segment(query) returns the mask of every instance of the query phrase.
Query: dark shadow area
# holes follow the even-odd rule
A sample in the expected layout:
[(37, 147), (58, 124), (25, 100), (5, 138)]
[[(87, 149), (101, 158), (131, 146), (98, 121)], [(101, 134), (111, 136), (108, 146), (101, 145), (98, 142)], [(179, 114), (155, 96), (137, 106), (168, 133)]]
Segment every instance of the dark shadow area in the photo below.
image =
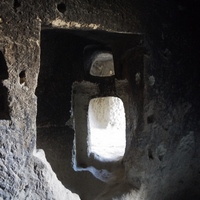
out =
[(21, 5), (21, 0), (14, 0), (13, 4), (13, 8), (16, 13), (17, 11), (17, 10)]
[(8, 69), (4, 56), (2, 52), (0, 50), (0, 80), (8, 79)]
[(170, 196), (164, 199), (165, 200), (172, 200), (170, 199), (179, 200), (199, 200), (199, 192), (195, 191), (194, 187), (193, 189), (192, 187), (192, 183), (191, 186), (187, 186), (184, 190), (176, 192), (174, 192), (176, 193), (172, 195), (168, 195)]
[(6, 87), (4, 86), (3, 85), (2, 81), (6, 79), (8, 79), (8, 70), (4, 56), (2, 52), (0, 50), (0, 120), (9, 120), (10, 118), (9, 112), (8, 99), (8, 91)]
[(3, 85), (1, 81), (0, 83), (0, 120), (10, 120), (9, 110), (8, 101), (8, 91), (6, 87), (4, 86)]
[(26, 82), (26, 75), (25, 70), (24, 70), (20, 72), (19, 75), (20, 80), (20, 84), (25, 84)]
[(64, 13), (66, 10), (66, 6), (63, 2), (57, 5), (57, 7), (58, 11), (62, 13)]

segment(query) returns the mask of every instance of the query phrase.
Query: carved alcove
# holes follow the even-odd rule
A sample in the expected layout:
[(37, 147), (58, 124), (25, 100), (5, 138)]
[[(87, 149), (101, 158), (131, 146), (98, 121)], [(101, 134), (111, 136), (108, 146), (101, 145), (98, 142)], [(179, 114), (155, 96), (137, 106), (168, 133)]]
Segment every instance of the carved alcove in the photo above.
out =
[[(83, 168), (93, 166), (97, 171), (105, 168), (111, 172), (113, 167), (119, 165), (121, 159), (113, 162), (100, 162), (93, 158), (87, 158), (87, 147), (83, 151), (84, 144), (87, 140), (88, 134), (88, 129), (87, 116), (90, 100), (103, 97), (110, 97), (119, 98), (124, 106), (125, 113), (127, 113), (126, 120), (126, 132), (130, 132), (129, 101), (129, 84), (126, 75), (127, 67), (122, 62), (128, 50), (141, 44), (143, 36), (132, 34), (124, 34), (101, 31), (70, 30), (60, 29), (44, 28), (41, 33), (41, 62), (40, 71), (36, 93), (38, 100), (37, 129), (37, 146), (45, 151), (47, 159), (61, 182), (72, 191), (84, 195), (88, 188), (92, 188), (94, 194), (105, 186), (100, 177), (96, 178), (94, 173), (89, 173), (92, 171)], [(88, 58), (94, 59), (96, 63), (92, 66), (98, 66), (102, 60), (98, 56), (98, 52), (102, 52), (108, 61), (108, 65), (112, 64), (110, 70), (105, 69), (111, 76), (98, 77), (90, 73), (90, 62)], [(84, 186), (77, 184), (78, 180), (85, 176), (88, 181)], [(77, 116), (84, 115), (83, 121), (79, 121)], [(77, 142), (78, 150), (74, 146), (75, 140)], [(124, 147), (128, 148), (131, 144), (127, 143)], [(130, 134), (124, 134), (124, 137), (130, 137)], [(76, 166), (70, 163), (78, 161)], [(74, 151), (78, 151), (74, 158)], [(76, 127), (81, 125), (81, 129)], [(144, 67), (140, 66), (141, 70)], [(78, 168), (82, 170), (76, 170)]]

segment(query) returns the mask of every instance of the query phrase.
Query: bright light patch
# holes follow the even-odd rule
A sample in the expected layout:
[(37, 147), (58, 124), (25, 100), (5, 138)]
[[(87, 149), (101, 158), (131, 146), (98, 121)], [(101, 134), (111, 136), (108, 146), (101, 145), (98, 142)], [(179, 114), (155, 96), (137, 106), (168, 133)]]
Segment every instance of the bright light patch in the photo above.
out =
[(114, 97), (104, 97), (102, 98), (95, 98), (91, 100), (89, 104), (88, 117), (88, 122), (89, 136), (88, 138), (89, 144), (88, 146), (89, 154), (94, 154), (95, 158), (104, 161), (114, 161), (119, 160), (123, 157), (125, 150), (126, 143), (126, 139), (125, 128), (126, 130), (125, 121), (125, 115), (123, 103), (120, 98)]

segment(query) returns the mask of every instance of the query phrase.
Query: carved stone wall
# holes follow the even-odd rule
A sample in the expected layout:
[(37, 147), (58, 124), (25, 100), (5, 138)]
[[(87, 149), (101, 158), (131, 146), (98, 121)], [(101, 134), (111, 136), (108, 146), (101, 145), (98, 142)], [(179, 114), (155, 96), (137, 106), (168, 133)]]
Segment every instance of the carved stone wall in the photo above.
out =
[[(133, 199), (156, 200), (160, 199), (167, 200), (197, 200), (200, 196), (200, 137), (199, 133), (200, 127), (200, 95), (199, 91), (200, 83), (199, 65), (200, 61), (200, 31), (198, 23), (200, 4), (195, 0), (188, 2), (154, 0), (150, 1), (123, 0), (109, 1), (78, 0), (60, 1), (55, 0), (47, 1), (2, 0), (0, 4), (0, 151), (0, 199), (59, 199), (79, 199), (78, 195), (72, 193), (62, 185), (46, 160), (43, 151), (36, 149), (36, 129), (37, 99), (35, 92), (38, 82), (38, 77), (40, 70), (41, 32), (46, 30), (59, 28), (64, 29), (93, 30), (116, 32), (130, 33), (139, 35), (137, 39), (130, 39), (133, 43), (129, 46), (123, 46), (124, 40), (115, 43), (113, 55), (121, 55), (114, 58), (116, 79), (127, 79), (130, 87), (129, 95), (132, 106), (130, 110), (133, 122), (130, 126), (131, 135), (128, 141), (129, 145), (121, 164), (116, 170), (109, 182), (103, 183), (97, 181), (90, 177), (85, 183), (84, 176), (92, 176), (87, 174), (83, 176), (83, 181), (73, 180), (74, 184), (69, 187), (72, 192), (79, 192), (81, 199)], [(85, 80), (84, 71), (81, 67), (79, 72), (78, 81)], [(76, 189), (76, 183), (80, 189), (83, 184), (85, 191)], [(46, 133), (44, 137), (49, 138), (47, 129), (42, 129)], [(93, 189), (86, 191), (89, 185), (93, 185)], [(102, 35), (98, 41), (107, 39)], [(45, 151), (49, 156), (51, 151), (47, 149)], [(68, 129), (72, 141), (73, 135)], [(91, 33), (85, 31), (86, 36)], [(122, 54), (116, 49), (121, 49)]]

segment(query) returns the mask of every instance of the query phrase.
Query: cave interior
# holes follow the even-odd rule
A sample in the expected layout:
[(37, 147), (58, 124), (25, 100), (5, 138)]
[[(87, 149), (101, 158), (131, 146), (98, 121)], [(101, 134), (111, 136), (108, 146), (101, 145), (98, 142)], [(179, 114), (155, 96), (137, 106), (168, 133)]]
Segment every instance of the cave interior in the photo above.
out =
[(47, 199), (51, 200), (135, 200), (200, 200), (200, 192), (200, 74), (199, 66), (200, 62), (200, 28), (198, 23), (200, 6), (199, 0), (183, 1), (143, 1), (121, 0), (111, 1), (75, 0), (30, 1), (18, 0), (2, 0), (0, 4), (0, 200), (16, 200), (20, 199), (35, 200)]

